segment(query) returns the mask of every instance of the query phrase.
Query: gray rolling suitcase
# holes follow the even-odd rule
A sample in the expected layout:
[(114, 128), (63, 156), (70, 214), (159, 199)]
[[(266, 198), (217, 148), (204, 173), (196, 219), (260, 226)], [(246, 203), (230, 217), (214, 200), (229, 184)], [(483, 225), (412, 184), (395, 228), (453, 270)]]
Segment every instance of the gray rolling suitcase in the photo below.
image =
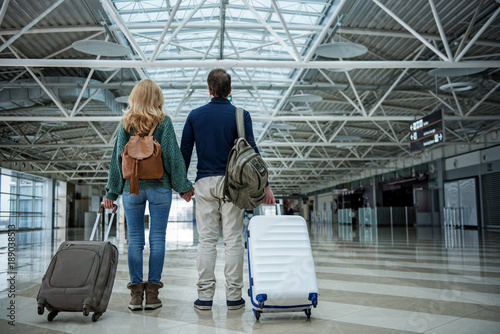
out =
[(51, 322), (60, 311), (73, 312), (82, 312), (86, 316), (93, 311), (92, 321), (97, 321), (107, 308), (115, 278), (118, 261), (118, 251), (115, 245), (106, 241), (67, 241), (62, 243), (51, 261), (45, 274), (37, 297), (38, 309), (38, 314), (42, 315), (45, 307), (49, 312), (47, 320)]

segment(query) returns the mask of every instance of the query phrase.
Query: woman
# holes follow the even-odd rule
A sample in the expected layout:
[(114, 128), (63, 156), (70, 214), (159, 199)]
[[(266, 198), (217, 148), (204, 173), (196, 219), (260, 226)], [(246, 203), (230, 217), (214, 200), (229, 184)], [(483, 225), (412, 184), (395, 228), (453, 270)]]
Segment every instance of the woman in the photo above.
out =
[[(126, 287), (131, 290), (131, 301), (128, 307), (132, 310), (139, 310), (143, 309), (144, 292), (146, 296), (145, 309), (155, 309), (163, 306), (158, 296), (158, 290), (163, 287), (161, 276), (164, 262), (166, 230), (172, 197), (172, 189), (192, 196), (194, 189), (191, 182), (186, 178), (186, 168), (175, 135), (171, 119), (163, 113), (164, 98), (160, 88), (153, 80), (143, 79), (135, 86), (128, 99), (129, 107), (125, 112), (118, 131), (111, 160), (104, 204), (105, 208), (109, 209), (113, 207), (113, 202), (123, 193), (123, 203), (128, 229), (128, 261), (130, 281)], [(123, 179), (121, 154), (132, 133), (147, 134), (158, 123), (152, 135), (161, 144), (164, 173), (160, 180), (155, 179), (139, 180), (139, 195), (130, 194), (130, 181)], [(144, 219), (146, 202), (148, 200), (151, 219), (149, 239), (150, 249), (148, 281), (143, 282), (143, 252), (145, 241)]]

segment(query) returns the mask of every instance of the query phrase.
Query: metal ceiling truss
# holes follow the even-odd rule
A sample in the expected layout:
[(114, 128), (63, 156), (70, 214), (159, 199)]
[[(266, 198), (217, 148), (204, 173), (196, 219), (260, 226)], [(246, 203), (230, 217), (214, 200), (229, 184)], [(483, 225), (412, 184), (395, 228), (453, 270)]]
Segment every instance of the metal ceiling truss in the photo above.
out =
[[(257, 142), (270, 168), (270, 180), (276, 193), (309, 192), (355, 179), (368, 170), (383, 172), (406, 165), (408, 161), (423, 162), (422, 154), (409, 152), (409, 124), (431, 112), (437, 106), (444, 107), (447, 139), (438, 149), (454, 145), (493, 145), (499, 142), (487, 134), (499, 130), (498, 73), (480, 79), (481, 90), (472, 95), (460, 92), (437, 92), (437, 79), (421, 74), (423, 70), (439, 68), (445, 69), (500, 68), (500, 40), (490, 36), (500, 10), (482, 1), (471, 12), (467, 26), (456, 40), (450, 22), (444, 21), (443, 1), (428, 0), (427, 16), (435, 25), (435, 30), (423, 28), (405, 12), (403, 3), (389, 5), (387, 1), (321, 0), (302, 2), (272, 0), (268, 2), (249, 0), (234, 1), (218, 0), (139, 2), (124, 0), (100, 0), (101, 7), (93, 10), (107, 13), (106, 22), (90, 22), (86, 25), (51, 27), (38, 24), (62, 6), (71, 6), (71, 2), (56, 0), (44, 12), (19, 29), (0, 29), (0, 70), (20, 69), (19, 73), (0, 83), (0, 90), (41, 88), (51, 101), (43, 104), (4, 109), (0, 114), (0, 158), (3, 164), (28, 163), (33, 166), (32, 172), (42, 175), (62, 174), (65, 180), (100, 186), (106, 182), (110, 156), (121, 116), (94, 100), (104, 90), (110, 90), (119, 96), (131, 91), (137, 80), (122, 79), (122, 69), (134, 70), (139, 79), (149, 77), (157, 81), (166, 93), (166, 113), (172, 118), (178, 139), (187, 115), (191, 109), (207, 101), (206, 76), (211, 68), (228, 68), (233, 78), (233, 99), (251, 112)], [(112, 40), (131, 49), (128, 56), (116, 59), (63, 56), (72, 51), (71, 45), (61, 45), (44, 58), (34, 57), (18, 43), (26, 36), (54, 34), (89, 34), (85, 39)], [(413, 43), (403, 49), (405, 55), (386, 56), (383, 42), (364, 59), (331, 61), (316, 57), (315, 50), (319, 45), (331, 41), (336, 34), (342, 34), (344, 40), (364, 42), (367, 37)], [(52, 83), (45, 80), (45, 72), (63, 68), (77, 69), (86, 73), (84, 83)], [(350, 27), (350, 17), (358, 10), (383, 12), (390, 28), (385, 30), (361, 21)], [(321, 102), (289, 102), (290, 96), (305, 93), (322, 95)], [(63, 101), (55, 92), (70, 87), (81, 89), (75, 101)], [(0, 10), (0, 24), (14, 5), (6, 0)], [(67, 124), (61, 128), (42, 126), (51, 123)], [(104, 76), (97, 68), (115, 68)], [(456, 130), (478, 128), (474, 134)], [(34, 82), (20, 81), (27, 73)], [(355, 141), (341, 139), (349, 136), (360, 137)], [(333, 72), (347, 68), (356, 70), (351, 72)], [(488, 53), (475, 52), (488, 47)], [(453, 78), (444, 78), (446, 83), (454, 82)], [(416, 84), (412, 86), (405, 83), (409, 79)], [(90, 81), (98, 76), (101, 83)]]

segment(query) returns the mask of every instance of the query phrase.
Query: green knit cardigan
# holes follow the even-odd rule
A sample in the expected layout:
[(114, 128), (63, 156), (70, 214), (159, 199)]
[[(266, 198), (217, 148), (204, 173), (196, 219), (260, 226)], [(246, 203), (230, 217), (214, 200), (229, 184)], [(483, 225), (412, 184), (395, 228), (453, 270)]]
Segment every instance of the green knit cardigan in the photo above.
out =
[[(147, 180), (143, 179), (139, 180), (139, 190), (151, 188), (162, 188), (173, 189), (178, 192), (186, 192), (191, 189), (192, 183), (187, 179), (185, 163), (179, 148), (171, 119), (167, 115), (164, 121), (158, 124), (153, 134), (154, 138), (160, 143), (162, 150), (162, 160), (164, 168), (164, 173), (161, 179), (163, 182), (155, 179)], [(122, 124), (120, 124), (112, 155), (109, 171), (105, 198), (115, 200), (124, 192), (130, 192), (130, 181), (123, 179), (122, 168), (122, 159), (121, 154), (131, 135), (124, 129)]]

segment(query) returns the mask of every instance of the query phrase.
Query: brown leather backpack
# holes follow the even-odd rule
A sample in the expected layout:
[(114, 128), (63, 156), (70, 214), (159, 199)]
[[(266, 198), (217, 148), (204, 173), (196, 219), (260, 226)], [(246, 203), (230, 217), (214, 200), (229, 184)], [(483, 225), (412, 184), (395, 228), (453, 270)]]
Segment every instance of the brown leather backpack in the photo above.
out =
[(164, 172), (162, 160), (162, 153), (161, 146), (153, 136), (153, 133), (158, 123), (156, 123), (151, 129), (148, 135), (140, 134), (131, 136), (122, 153), (122, 171), (124, 179), (130, 179), (130, 193), (137, 195), (139, 194), (139, 179), (157, 179), (162, 182), (161, 178)]

